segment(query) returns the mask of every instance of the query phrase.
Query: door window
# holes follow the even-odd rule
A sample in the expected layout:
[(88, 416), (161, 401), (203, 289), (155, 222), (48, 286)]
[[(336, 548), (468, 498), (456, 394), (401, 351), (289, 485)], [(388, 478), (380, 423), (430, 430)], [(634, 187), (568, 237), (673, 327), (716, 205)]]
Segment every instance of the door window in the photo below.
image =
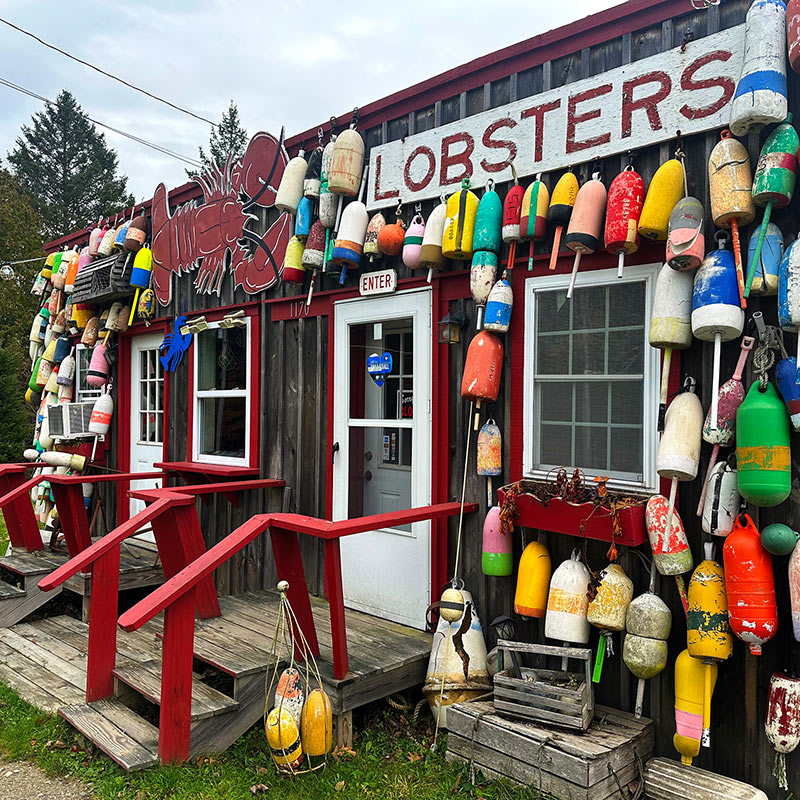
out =
[(145, 444), (163, 444), (163, 411), (164, 388), (163, 370), (159, 357), (158, 348), (138, 350), (139, 363), (138, 370), (138, 395), (139, 399), (138, 414), (138, 442)]

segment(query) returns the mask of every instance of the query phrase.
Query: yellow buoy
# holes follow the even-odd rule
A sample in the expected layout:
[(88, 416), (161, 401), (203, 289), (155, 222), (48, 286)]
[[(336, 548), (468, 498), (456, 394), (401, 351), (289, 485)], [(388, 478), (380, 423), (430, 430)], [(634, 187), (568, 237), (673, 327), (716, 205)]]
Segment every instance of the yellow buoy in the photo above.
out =
[(690, 582), (688, 592), (687, 645), (689, 653), (693, 658), (700, 659), (726, 660), (732, 653), (732, 636), (728, 618), (728, 608), (723, 569), (719, 563), (711, 560), (704, 560), (696, 568)]
[(280, 773), (291, 774), (298, 770), (302, 763), (303, 752), (300, 734), (296, 724), (290, 712), (284, 709), (274, 708), (268, 714), (265, 725), (265, 729), (267, 740), (274, 763)]
[[(691, 765), (692, 759), (699, 754), (703, 732), (703, 706), (706, 665), (701, 661), (692, 657), (687, 649), (678, 655), (675, 664), (675, 708), (676, 730), (673, 739), (674, 746), (681, 755), (682, 762), (687, 765)], [(712, 693), (717, 677), (717, 667), (715, 663), (710, 666), (709, 674)]]
[(660, 166), (653, 177), (647, 192), (639, 222), (638, 228), (640, 235), (653, 240), (663, 241), (667, 239), (669, 217), (675, 205), (684, 195), (684, 178), (683, 167), (680, 161), (676, 159), (671, 159)]
[(538, 541), (529, 543), (525, 548), (519, 562), (514, 608), (516, 613), (526, 617), (541, 618), (545, 616), (551, 575), (551, 560), (547, 549), (545, 545)]
[(301, 718), (301, 738), (303, 750), (309, 758), (313, 766), (313, 760), (321, 758), (331, 751), (333, 739), (332, 724), (332, 707), (329, 697), (323, 689), (317, 688), (310, 692), (303, 707)]
[(471, 259), (473, 254), (473, 238), (476, 214), (479, 202), (477, 197), (469, 188), (469, 179), (465, 178), (462, 182), (462, 188), (449, 197), (446, 204), (446, 215), (442, 243), (442, 252), (445, 257), (460, 260)]

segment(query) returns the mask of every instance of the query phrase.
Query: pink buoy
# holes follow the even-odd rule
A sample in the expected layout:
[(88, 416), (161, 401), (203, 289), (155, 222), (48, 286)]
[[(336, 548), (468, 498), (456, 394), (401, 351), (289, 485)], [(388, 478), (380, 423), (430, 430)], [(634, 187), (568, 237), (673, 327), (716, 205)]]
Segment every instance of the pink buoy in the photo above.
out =
[(500, 506), (494, 506), (488, 511), (483, 528), (482, 559), (482, 570), (484, 575), (499, 576), (507, 576), (513, 574), (512, 538), (510, 534), (503, 532), (500, 520)]

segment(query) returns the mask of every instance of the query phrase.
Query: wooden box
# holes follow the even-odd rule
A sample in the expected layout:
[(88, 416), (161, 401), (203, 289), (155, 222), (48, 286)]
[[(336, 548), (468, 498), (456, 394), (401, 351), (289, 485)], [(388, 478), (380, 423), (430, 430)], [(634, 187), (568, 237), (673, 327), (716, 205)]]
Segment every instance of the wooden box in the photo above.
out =
[(553, 646), (498, 640), (498, 648), (509, 652), (526, 653), (579, 660), (583, 662), (584, 671), (574, 673), (567, 671), (522, 667), (523, 679), (516, 678), (512, 669), (497, 672), (494, 677), (494, 707), (499, 714), (579, 731), (586, 731), (591, 724), (594, 708), (591, 675), (591, 665), (592, 653), (590, 649)]
[(564, 800), (629, 800), (641, 779), (641, 765), (652, 756), (654, 743), (653, 722), (644, 718), (636, 719), (632, 714), (598, 706), (592, 724), (586, 733), (559, 731), (533, 723), (527, 723), (497, 716), (489, 702), (469, 702), (449, 706), (448, 714), (447, 760), (471, 763), (488, 779), (503, 777)]
[[(610, 542), (613, 538), (612, 514), (605, 508), (597, 508), (590, 502), (577, 504), (554, 498), (545, 504), (532, 495), (523, 493), (517, 496), (516, 501), (518, 517), (515, 521), (516, 525), (558, 533)], [(645, 522), (645, 504), (639, 504), (622, 509), (618, 514), (622, 532), (615, 539), (616, 543), (632, 546), (637, 546), (647, 541)], [(505, 500), (505, 487), (498, 490), (499, 501), (502, 506)], [(581, 524), (585, 521), (582, 533)]]

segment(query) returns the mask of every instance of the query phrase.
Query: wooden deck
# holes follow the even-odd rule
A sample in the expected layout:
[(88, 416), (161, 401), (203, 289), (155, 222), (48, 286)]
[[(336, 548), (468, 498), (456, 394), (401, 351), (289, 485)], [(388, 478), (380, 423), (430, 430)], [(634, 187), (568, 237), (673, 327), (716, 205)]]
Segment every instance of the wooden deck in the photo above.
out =
[[(88, 628), (83, 622), (66, 616), (56, 616), (0, 630), (0, 680), (15, 689), (26, 701), (47, 712), (58, 712), (125, 769), (138, 769), (157, 763), (158, 733), (152, 709), (160, 705), (161, 638), (162, 624), (160, 616), (133, 633), (117, 630), (116, 698), (89, 704), (84, 701)], [(196, 658), (192, 697), (191, 755), (222, 751), (262, 717), (264, 703), (265, 677), (278, 609), (278, 595), (272, 591), (220, 598), (222, 617), (196, 622), (194, 654)], [(330, 621), (326, 600), (311, 598), (321, 653), (318, 665), (335, 714), (347, 725), (349, 713), (355, 708), (423, 682), (431, 643), (431, 635), (355, 611), (345, 613), (350, 653), (350, 670), (343, 680), (333, 679)]]

